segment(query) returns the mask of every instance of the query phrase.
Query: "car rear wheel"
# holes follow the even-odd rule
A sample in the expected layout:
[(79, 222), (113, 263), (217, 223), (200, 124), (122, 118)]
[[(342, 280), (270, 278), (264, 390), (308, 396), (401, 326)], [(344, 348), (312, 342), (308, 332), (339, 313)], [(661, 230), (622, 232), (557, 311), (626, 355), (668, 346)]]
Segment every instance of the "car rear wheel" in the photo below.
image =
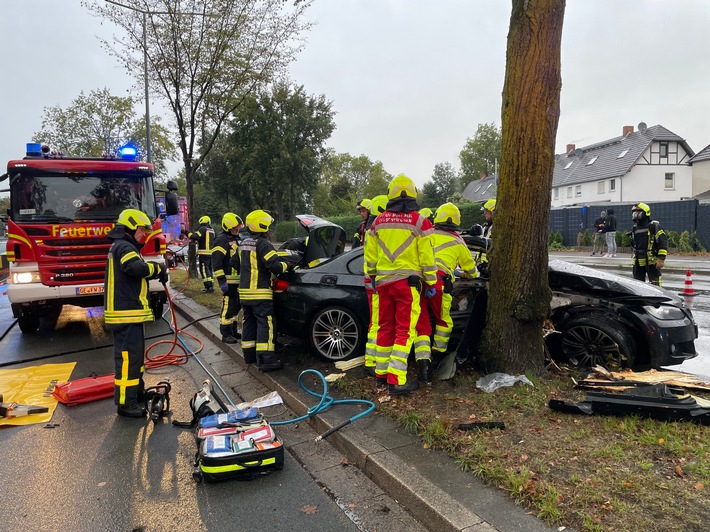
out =
[(364, 352), (365, 334), (363, 327), (353, 311), (347, 308), (338, 306), (330, 306), (317, 311), (310, 323), (308, 337), (311, 348), (321, 359), (332, 362), (349, 359)]
[(561, 327), (561, 333), (560, 348), (565, 359), (576, 366), (590, 367), (600, 365), (607, 368), (614, 367), (633, 367), (636, 359), (636, 342), (628, 329), (617, 321), (608, 316), (596, 314), (574, 316)]

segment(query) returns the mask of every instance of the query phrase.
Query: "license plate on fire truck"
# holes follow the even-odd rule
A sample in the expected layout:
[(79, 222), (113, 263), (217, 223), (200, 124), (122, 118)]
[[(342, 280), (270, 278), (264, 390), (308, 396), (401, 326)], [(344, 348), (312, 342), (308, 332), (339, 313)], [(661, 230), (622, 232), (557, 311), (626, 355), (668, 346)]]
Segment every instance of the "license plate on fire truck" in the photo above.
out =
[(104, 292), (104, 288), (103, 284), (98, 286), (85, 286), (76, 288), (76, 295), (82, 295), (103, 294)]

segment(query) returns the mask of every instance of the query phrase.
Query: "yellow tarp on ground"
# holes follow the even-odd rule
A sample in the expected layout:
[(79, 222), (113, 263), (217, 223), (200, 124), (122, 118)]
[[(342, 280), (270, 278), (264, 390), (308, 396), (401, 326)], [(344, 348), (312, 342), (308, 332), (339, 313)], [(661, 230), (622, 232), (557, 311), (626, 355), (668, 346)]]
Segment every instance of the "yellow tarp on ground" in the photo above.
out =
[(77, 362), (57, 364), (49, 364), (9, 370), (0, 370), (0, 394), (4, 397), (3, 401), (47, 407), (49, 411), (45, 413), (35, 414), (13, 418), (0, 418), (0, 426), (9, 425), (25, 425), (50, 422), (58, 401), (51, 395), (56, 384), (68, 381)]

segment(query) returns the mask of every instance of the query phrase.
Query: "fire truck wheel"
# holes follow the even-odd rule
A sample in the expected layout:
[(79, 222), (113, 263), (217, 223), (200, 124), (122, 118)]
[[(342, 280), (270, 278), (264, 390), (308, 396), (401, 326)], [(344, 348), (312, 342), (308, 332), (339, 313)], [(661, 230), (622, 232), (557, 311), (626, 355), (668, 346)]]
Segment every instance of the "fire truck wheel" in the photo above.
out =
[(18, 324), (22, 333), (27, 334), (31, 334), (36, 332), (39, 327), (39, 316), (32, 312), (24, 312), (18, 319)]
[(161, 320), (164, 310), (164, 304), (161, 300), (154, 299), (151, 303), (151, 309), (153, 313), (155, 321)]

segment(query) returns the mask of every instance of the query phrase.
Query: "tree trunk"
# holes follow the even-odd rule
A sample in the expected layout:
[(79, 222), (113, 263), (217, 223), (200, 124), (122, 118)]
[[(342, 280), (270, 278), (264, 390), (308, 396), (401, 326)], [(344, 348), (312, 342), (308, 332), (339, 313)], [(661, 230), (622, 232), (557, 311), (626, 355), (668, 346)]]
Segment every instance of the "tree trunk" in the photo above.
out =
[[(188, 218), (188, 222), (191, 226), (186, 229), (190, 231), (193, 229), (191, 225), (196, 218), (194, 216), (194, 204), (193, 200), (194, 196), (193, 175), (193, 167), (189, 164), (185, 164), (186, 187), (187, 191)], [(191, 278), (195, 278), (198, 276), (197, 267), (197, 260), (196, 247), (194, 241), (190, 240), (188, 247), (188, 273)]]
[(549, 224), (551, 188), (554, 166), (554, 148), (558, 123), (561, 84), (560, 65), (560, 48), (565, 5), (565, 0), (513, 0), (513, 4), (507, 48), (507, 59), (502, 108), (502, 156), (493, 234), (494, 247), (490, 255), (491, 273), (486, 326), (483, 339), (481, 359), (487, 370), (519, 374), (526, 371), (540, 373), (544, 367), (543, 323), (548, 314), (551, 297), (548, 281), (547, 233)]

